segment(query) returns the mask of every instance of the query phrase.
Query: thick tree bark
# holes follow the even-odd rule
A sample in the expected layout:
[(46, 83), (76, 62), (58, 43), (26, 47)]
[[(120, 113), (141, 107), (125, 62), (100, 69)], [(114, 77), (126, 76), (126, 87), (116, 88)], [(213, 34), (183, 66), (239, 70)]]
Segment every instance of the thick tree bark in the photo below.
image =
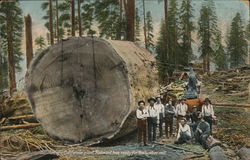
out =
[(53, 25), (53, 10), (52, 12), (53, 9), (52, 4), (52, 0), (49, 0), (49, 22), (50, 36), (50, 44), (53, 45), (54, 44), (54, 40)]
[(32, 60), (33, 56), (33, 48), (32, 33), (32, 21), (30, 15), (28, 14), (25, 18), (24, 16), (25, 22), (25, 30), (26, 46), (26, 67), (28, 68), (29, 65), (31, 60)]
[(8, 69), (9, 85), (9, 91), (11, 96), (14, 90), (15, 92), (16, 88), (16, 84), (15, 69), (15, 63), (14, 59), (13, 44), (13, 32), (12, 19), (9, 17), (11, 17), (10, 12), (7, 12), (6, 17), (7, 36), (7, 42), (8, 58)]
[(99, 38), (84, 37), (80, 38), (71, 38), (51, 47), (38, 55), (33, 59), (31, 67), (26, 74), (25, 85), (25, 89), (34, 113), (37, 118), (50, 135), (60, 138), (76, 142), (83, 141), (99, 141), (103, 139), (117, 138), (127, 134), (136, 128), (135, 117), (134, 111), (139, 100), (147, 100), (149, 97), (157, 95), (158, 87), (157, 73), (154, 67), (155, 59), (148, 51), (135, 45), (134, 43), (126, 41), (107, 41)]
[(80, 0), (78, 0), (78, 22), (79, 28), (78, 26), (79, 30), (79, 35), (81, 38), (82, 34), (82, 30), (81, 19), (81, 4)]
[(71, 36), (75, 36), (75, 5), (74, 0), (70, 0), (71, 12)]
[(134, 41), (135, 24), (135, 0), (124, 0), (124, 4), (126, 19), (126, 36), (127, 36), (126, 40), (130, 41)]
[(144, 38), (145, 48), (148, 49), (147, 38), (147, 33), (146, 24), (146, 20), (145, 7), (145, 0), (143, 0), (143, 17), (144, 25), (143, 30), (144, 28)]
[(56, 0), (56, 27), (57, 35), (56, 33), (57, 37), (57, 41), (58, 43), (60, 39), (59, 34), (59, 21), (58, 8), (58, 0)]

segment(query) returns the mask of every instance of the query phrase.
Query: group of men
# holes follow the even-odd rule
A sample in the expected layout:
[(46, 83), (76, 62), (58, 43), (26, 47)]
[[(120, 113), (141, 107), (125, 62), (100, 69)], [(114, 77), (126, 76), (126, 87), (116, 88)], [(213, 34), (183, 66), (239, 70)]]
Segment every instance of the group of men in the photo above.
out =
[[(148, 101), (149, 105), (145, 107), (145, 101), (138, 101), (138, 108), (136, 111), (137, 122), (138, 128), (138, 141), (142, 146), (142, 142), (146, 147), (147, 142), (152, 143), (156, 141), (157, 137), (156, 132), (158, 128), (159, 132), (159, 138), (163, 137), (163, 123), (165, 123), (165, 132), (166, 138), (173, 137), (176, 135), (176, 141), (175, 143), (179, 144), (191, 142), (192, 139), (199, 143), (203, 145), (208, 137), (212, 134), (212, 123), (214, 118), (215, 118), (212, 104), (208, 98), (206, 98), (202, 107), (200, 112), (195, 105), (192, 109), (192, 112), (189, 112), (187, 104), (185, 103), (185, 99), (178, 100), (174, 103), (170, 98), (164, 106), (161, 101), (162, 99), (159, 95), (155, 98), (149, 98)], [(177, 122), (176, 125), (177, 131), (177, 135), (174, 131), (174, 121), (175, 117)]]

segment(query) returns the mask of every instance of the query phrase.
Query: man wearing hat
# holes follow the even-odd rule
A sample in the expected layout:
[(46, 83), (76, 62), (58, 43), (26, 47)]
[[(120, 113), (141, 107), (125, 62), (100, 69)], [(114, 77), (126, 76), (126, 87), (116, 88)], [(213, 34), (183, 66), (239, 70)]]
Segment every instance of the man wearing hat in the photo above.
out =
[(175, 143), (178, 144), (182, 144), (188, 142), (190, 139), (191, 141), (191, 131), (190, 126), (186, 123), (186, 119), (185, 118), (181, 120), (180, 120), (178, 132), (177, 137), (177, 139)]
[(188, 108), (188, 107), (186, 103), (185, 102), (186, 99), (182, 98), (180, 103), (176, 105), (176, 110), (177, 124), (177, 132), (179, 128), (178, 122), (179, 124), (180, 120), (184, 119), (184, 117), (185, 119), (187, 114)]
[(165, 114), (165, 133), (167, 138), (169, 138), (169, 136), (173, 136), (173, 120), (175, 112), (175, 108), (172, 103), (172, 102), (171, 98), (168, 103), (165, 106), (165, 110), (164, 108)]
[(148, 116), (147, 120), (148, 124), (148, 140), (149, 142), (153, 142), (156, 141), (156, 130), (157, 124), (159, 120), (159, 114), (157, 108), (156, 109), (155, 104), (156, 100), (154, 98), (150, 98), (148, 99), (149, 105), (147, 108), (148, 112)]
[(164, 116), (164, 106), (161, 101), (161, 97), (159, 96), (157, 96), (156, 99), (155, 107), (158, 111), (159, 115), (159, 137), (162, 137), (163, 135), (163, 130), (162, 126), (164, 121), (165, 114)]
[(201, 113), (198, 118), (199, 120), (195, 133), (195, 137), (196, 141), (200, 143), (203, 147), (205, 147), (207, 138), (211, 135), (210, 128), (209, 122), (208, 124), (201, 115)]
[(204, 104), (203, 104), (201, 113), (204, 118), (205, 121), (209, 123), (210, 127), (211, 135), (212, 133), (212, 127), (213, 119), (215, 118), (214, 113), (213, 107), (210, 100), (207, 98), (206, 97)]
[(143, 101), (139, 101), (138, 104), (138, 109), (136, 111), (137, 122), (138, 132), (138, 142), (140, 145), (143, 139), (144, 146), (148, 145), (146, 143), (146, 133), (147, 123), (148, 111), (145, 107), (145, 102)]

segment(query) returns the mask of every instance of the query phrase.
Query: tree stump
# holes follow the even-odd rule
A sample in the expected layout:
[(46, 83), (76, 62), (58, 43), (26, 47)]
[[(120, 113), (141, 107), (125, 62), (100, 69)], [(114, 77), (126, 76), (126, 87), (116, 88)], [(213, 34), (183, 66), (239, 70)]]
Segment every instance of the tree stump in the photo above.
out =
[(228, 160), (228, 159), (223, 150), (220, 146), (216, 146), (212, 148), (209, 150), (209, 156), (211, 160)]
[(125, 135), (135, 129), (136, 124), (133, 111), (135, 110), (139, 100), (145, 100), (151, 96), (157, 95), (158, 87), (157, 72), (155, 68), (155, 58), (147, 51), (135, 45), (134, 43), (126, 41), (119, 41), (105, 40), (93, 37), (81, 37), (79, 38), (71, 38), (62, 41), (45, 50), (34, 57), (26, 74), (25, 81), (25, 89), (34, 114), (38, 120), (51, 136), (61, 139), (75, 142), (90, 141), (99, 141), (103, 139), (109, 139)]

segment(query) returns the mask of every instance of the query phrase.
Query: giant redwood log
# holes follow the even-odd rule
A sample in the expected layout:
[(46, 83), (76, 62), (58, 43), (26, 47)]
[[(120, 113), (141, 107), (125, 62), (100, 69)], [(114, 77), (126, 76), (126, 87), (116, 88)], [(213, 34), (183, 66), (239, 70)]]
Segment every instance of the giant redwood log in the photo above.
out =
[(30, 65), (25, 77), (25, 89), (34, 113), (38, 120), (51, 136), (58, 138), (75, 142), (108, 139), (125, 135), (134, 129), (135, 125), (134, 111), (137, 105), (138, 100), (146, 100), (148, 97), (157, 95), (158, 89), (157, 73), (154, 65), (155, 59), (150, 53), (131, 42), (106, 40), (90, 37), (83, 37), (79, 38), (70, 38), (52, 46), (35, 56)]

